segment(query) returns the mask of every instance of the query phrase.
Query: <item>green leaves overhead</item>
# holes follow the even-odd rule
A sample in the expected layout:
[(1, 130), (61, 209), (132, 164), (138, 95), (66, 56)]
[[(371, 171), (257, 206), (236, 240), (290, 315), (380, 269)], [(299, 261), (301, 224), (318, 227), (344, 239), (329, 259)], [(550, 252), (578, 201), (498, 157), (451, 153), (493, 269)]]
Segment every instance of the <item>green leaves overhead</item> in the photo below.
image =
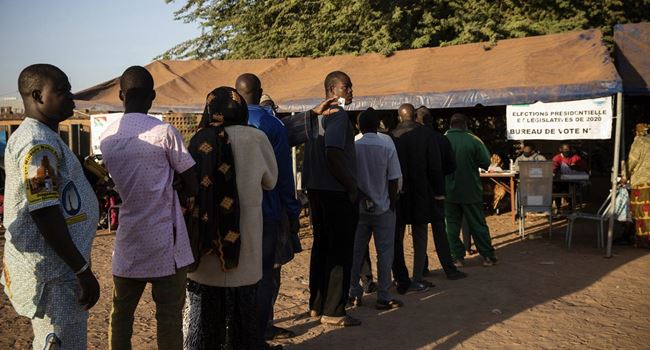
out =
[(599, 28), (604, 32), (607, 40), (611, 40), (613, 25), (617, 23), (637, 22), (650, 20), (650, 0), (588, 0), (584, 1), (566, 0), (531, 0), (527, 1), (507, 0), (451, 0), (392, 1), (330, 0), (320, 1), (306, 0), (264, 1), (244, 0), (187, 0), (182, 8), (175, 13), (176, 19), (190, 23), (199, 23), (203, 33), (198, 37), (178, 44), (155, 59), (235, 59), (309, 56), (313, 57), (343, 54), (358, 54), (377, 52), (387, 55), (396, 50), (414, 48), (440, 46), (484, 41), (493, 43), (502, 39), (555, 33), (578, 29)]

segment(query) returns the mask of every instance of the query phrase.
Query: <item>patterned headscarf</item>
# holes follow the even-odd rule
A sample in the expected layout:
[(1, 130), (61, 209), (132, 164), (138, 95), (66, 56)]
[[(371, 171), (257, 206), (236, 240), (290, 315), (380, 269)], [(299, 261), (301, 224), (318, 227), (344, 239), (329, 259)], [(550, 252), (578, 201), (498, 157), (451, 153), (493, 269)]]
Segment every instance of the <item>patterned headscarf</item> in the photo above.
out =
[(234, 159), (228, 134), (225, 129), (226, 125), (248, 125), (248, 110), (245, 100), (239, 95), (235, 89), (228, 87), (219, 87), (208, 94), (204, 111), (199, 130), (190, 141), (189, 151), (195, 160), (200, 183), (197, 202), (192, 215), (197, 224), (195, 227), (199, 230), (200, 244), (200, 255), (214, 253), (219, 257), (223, 272), (238, 267), (241, 242), (239, 197), (238, 197)]

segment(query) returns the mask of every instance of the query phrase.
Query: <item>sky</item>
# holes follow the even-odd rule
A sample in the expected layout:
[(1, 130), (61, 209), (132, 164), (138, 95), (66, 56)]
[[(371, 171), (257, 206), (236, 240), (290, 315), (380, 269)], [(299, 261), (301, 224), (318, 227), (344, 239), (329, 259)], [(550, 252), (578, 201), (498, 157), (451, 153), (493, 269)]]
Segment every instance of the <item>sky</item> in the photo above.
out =
[(198, 24), (175, 21), (173, 13), (183, 5), (184, 1), (180, 0), (167, 4), (161, 0), (0, 0), (0, 100), (9, 97), (18, 97), (17, 78), (22, 69), (33, 63), (48, 63), (56, 65), (68, 75), (74, 93), (118, 76), (130, 65), (146, 65), (157, 55), (185, 40), (198, 36), (200, 32)]

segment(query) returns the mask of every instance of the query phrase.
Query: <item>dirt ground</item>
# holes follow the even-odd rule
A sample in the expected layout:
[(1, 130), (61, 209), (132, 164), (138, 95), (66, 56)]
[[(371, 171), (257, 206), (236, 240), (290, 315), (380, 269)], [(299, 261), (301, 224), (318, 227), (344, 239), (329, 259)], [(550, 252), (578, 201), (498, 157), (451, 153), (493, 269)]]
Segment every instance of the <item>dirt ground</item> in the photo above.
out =
[[(595, 226), (591, 223), (576, 225), (572, 250), (567, 251), (564, 245), (564, 222), (555, 223), (553, 237), (549, 240), (546, 220), (529, 220), (527, 233), (538, 231), (544, 236), (520, 241), (508, 214), (487, 218), (501, 264), (485, 269), (476, 255), (468, 258), (468, 278), (456, 281), (446, 280), (437, 261), (430, 237), (429, 254), (433, 272), (429, 279), (437, 285), (426, 293), (402, 296), (405, 306), (397, 310), (380, 312), (368, 305), (348, 311), (364, 323), (359, 327), (340, 329), (321, 325), (306, 315), (308, 298), (308, 268), (311, 240), (306, 223), (301, 233), (304, 251), (282, 270), (283, 285), (276, 307), (276, 319), (280, 325), (294, 330), (299, 336), (283, 343), (287, 349), (561, 349), (648, 349), (647, 336), (650, 332), (650, 298), (646, 297), (650, 289), (650, 251), (624, 247), (615, 247), (613, 259), (604, 259), (602, 251), (595, 247)], [(92, 309), (89, 323), (88, 345), (90, 349), (106, 349), (111, 290), (110, 260), (114, 236), (100, 230), (94, 244), (93, 255), (94, 270), (102, 287), (100, 302)], [(26, 349), (30, 347), (32, 333), (28, 320), (15, 314), (4, 293), (0, 293), (0, 349)], [(148, 289), (138, 308), (135, 320), (133, 342), (135, 349), (156, 349), (156, 326), (153, 303)], [(411, 239), (407, 234), (405, 245), (408, 265), (412, 262)], [(365, 305), (373, 304), (375, 295), (365, 295)], [(0, 238), (0, 246), (4, 246), (4, 240)]]

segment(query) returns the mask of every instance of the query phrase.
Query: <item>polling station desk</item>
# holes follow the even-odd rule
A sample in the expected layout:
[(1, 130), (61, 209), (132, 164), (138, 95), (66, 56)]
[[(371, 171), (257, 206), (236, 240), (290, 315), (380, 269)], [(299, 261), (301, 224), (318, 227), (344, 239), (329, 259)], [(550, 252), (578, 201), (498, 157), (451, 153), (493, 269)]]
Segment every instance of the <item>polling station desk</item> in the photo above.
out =
[(481, 178), (486, 178), (490, 180), (496, 184), (502, 185), (510, 196), (512, 222), (514, 226), (516, 223), (516, 211), (515, 209), (516, 183), (515, 179), (518, 173), (514, 172), (491, 172), (483, 173), (479, 173)]
[[(564, 183), (568, 184), (568, 193), (553, 193), (553, 198), (563, 197), (567, 197), (571, 199), (571, 212), (575, 212), (577, 204), (577, 197), (576, 195), (578, 187), (585, 185), (589, 183), (589, 174), (573, 174), (569, 175), (563, 174), (562, 175), (554, 177), (553, 182), (555, 183)], [(560, 208), (557, 208), (558, 212)]]

